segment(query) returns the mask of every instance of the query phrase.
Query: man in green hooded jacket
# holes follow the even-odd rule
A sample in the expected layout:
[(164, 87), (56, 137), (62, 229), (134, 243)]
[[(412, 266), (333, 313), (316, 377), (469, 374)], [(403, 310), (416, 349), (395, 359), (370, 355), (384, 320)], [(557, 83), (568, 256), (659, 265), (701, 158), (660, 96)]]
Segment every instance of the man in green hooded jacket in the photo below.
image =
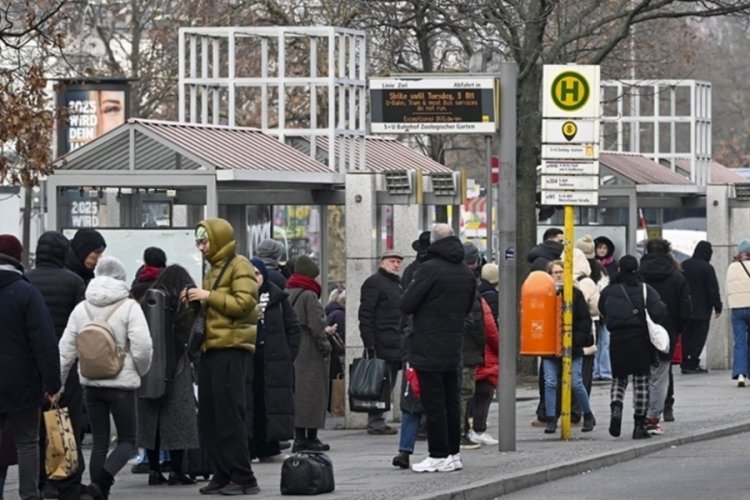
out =
[(190, 288), (183, 293), (183, 301), (200, 301), (205, 318), (205, 334), (199, 366), (199, 427), (203, 443), (214, 466), (214, 474), (209, 484), (200, 489), (201, 494), (243, 495), (260, 492), (250, 464), (247, 419), (252, 417), (252, 409), (247, 407), (247, 402), (253, 399), (247, 395), (247, 377), (251, 375), (258, 317), (258, 289), (253, 266), (245, 257), (236, 254), (233, 228), (225, 219), (210, 218), (200, 222), (195, 230), (196, 246), (210, 266), (204, 277), (202, 288)]

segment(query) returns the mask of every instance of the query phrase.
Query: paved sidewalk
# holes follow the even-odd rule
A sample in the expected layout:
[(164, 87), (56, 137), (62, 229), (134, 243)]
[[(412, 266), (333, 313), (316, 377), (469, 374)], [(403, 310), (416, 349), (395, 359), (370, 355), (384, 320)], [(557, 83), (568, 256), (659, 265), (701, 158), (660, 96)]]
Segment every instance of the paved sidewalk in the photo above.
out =
[[(517, 451), (502, 453), (492, 446), (461, 453), (465, 470), (448, 473), (417, 473), (392, 467), (391, 460), (397, 451), (398, 436), (370, 436), (363, 430), (325, 430), (320, 437), (332, 446), (329, 455), (334, 462), (336, 491), (325, 496), (332, 499), (382, 499), (405, 498), (432, 499), (487, 499), (539, 483), (584, 472), (634, 458), (666, 448), (690, 442), (750, 431), (750, 388), (737, 388), (727, 370), (698, 375), (681, 375), (675, 366), (675, 422), (662, 424), (666, 434), (646, 440), (632, 441), (632, 407), (630, 390), (626, 395), (622, 438), (609, 437), (609, 385), (593, 385), (592, 404), (598, 424), (592, 433), (582, 434), (579, 427), (573, 427), (571, 441), (561, 442), (559, 435), (544, 435), (543, 429), (530, 427), (538, 397), (536, 386), (519, 387), (517, 393)], [(129, 467), (117, 476), (111, 499), (137, 499), (156, 498), (168, 500), (200, 496), (196, 487), (146, 486), (147, 476), (130, 474)], [(276, 463), (253, 464), (261, 489), (260, 498), (279, 498), (281, 457)], [(14, 497), (17, 486), (16, 473), (13, 467), (6, 486), (6, 497)], [(490, 414), (490, 432), (497, 436), (497, 407), (494, 402)], [(420, 461), (426, 454), (426, 442), (418, 442), (415, 458)], [(330, 418), (328, 424), (332, 428), (343, 419)]]

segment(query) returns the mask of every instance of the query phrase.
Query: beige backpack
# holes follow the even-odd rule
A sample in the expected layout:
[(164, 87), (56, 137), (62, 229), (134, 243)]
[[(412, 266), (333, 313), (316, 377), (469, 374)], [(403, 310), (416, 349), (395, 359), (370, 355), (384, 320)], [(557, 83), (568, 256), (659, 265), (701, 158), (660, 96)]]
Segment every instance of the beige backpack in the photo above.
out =
[(115, 378), (122, 369), (126, 352), (117, 345), (112, 327), (108, 322), (111, 317), (127, 300), (127, 298), (115, 304), (104, 320), (94, 320), (90, 311), (88, 303), (83, 304), (89, 320), (79, 332), (76, 339), (80, 373), (84, 377), (91, 380)]

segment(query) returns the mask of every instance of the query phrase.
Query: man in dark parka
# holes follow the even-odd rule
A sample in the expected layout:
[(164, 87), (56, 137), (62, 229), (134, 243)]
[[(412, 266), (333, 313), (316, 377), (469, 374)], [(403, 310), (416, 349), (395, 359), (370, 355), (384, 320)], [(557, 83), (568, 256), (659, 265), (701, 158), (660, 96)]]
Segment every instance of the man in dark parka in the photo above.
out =
[(699, 358), (707, 339), (712, 311), (717, 319), (722, 311), (722, 304), (716, 272), (710, 262), (712, 255), (712, 244), (707, 241), (700, 241), (695, 248), (693, 256), (682, 263), (683, 273), (687, 279), (690, 289), (692, 305), (692, 314), (683, 334), (683, 353), (681, 367), (683, 374), (706, 373), (707, 369), (699, 367)]

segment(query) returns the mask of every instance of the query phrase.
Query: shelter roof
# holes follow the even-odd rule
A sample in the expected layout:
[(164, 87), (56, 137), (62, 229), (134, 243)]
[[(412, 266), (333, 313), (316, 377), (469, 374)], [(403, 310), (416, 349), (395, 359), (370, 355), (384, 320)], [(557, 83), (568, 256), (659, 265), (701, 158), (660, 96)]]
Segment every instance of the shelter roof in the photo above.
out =
[[(450, 168), (440, 163), (393, 138), (378, 136), (365, 136), (365, 167), (368, 171), (377, 173), (394, 172), (402, 172), (406, 170), (421, 171), (426, 174), (441, 173), (449, 173), (453, 172)], [(322, 160), (327, 158), (329, 143), (328, 137), (319, 136), (316, 143), (319, 151), (318, 158)], [(293, 146), (303, 152), (309, 153), (309, 140), (299, 137), (293, 137), (290, 141)]]
[(608, 152), (601, 152), (599, 160), (601, 165), (612, 171), (616, 174), (633, 182), (638, 185), (648, 184), (679, 185), (689, 186), (693, 184), (690, 180), (684, 177), (640, 154), (634, 153)]
[[(746, 183), (750, 182), (749, 180), (740, 174), (718, 162), (712, 159), (710, 166), (710, 184), (731, 184)], [(677, 167), (685, 172), (689, 177), (691, 170), (691, 165), (689, 159), (677, 159), (675, 162)]]
[[(100, 171), (127, 170), (133, 168), (137, 170), (224, 170), (281, 173), (333, 174), (329, 168), (257, 129), (216, 125), (193, 124), (130, 118), (127, 122), (86, 144), (80, 148), (56, 159), (53, 165), (60, 170), (79, 170)], [(134, 134), (134, 145), (129, 141)], [(131, 159), (131, 145), (134, 155)]]

